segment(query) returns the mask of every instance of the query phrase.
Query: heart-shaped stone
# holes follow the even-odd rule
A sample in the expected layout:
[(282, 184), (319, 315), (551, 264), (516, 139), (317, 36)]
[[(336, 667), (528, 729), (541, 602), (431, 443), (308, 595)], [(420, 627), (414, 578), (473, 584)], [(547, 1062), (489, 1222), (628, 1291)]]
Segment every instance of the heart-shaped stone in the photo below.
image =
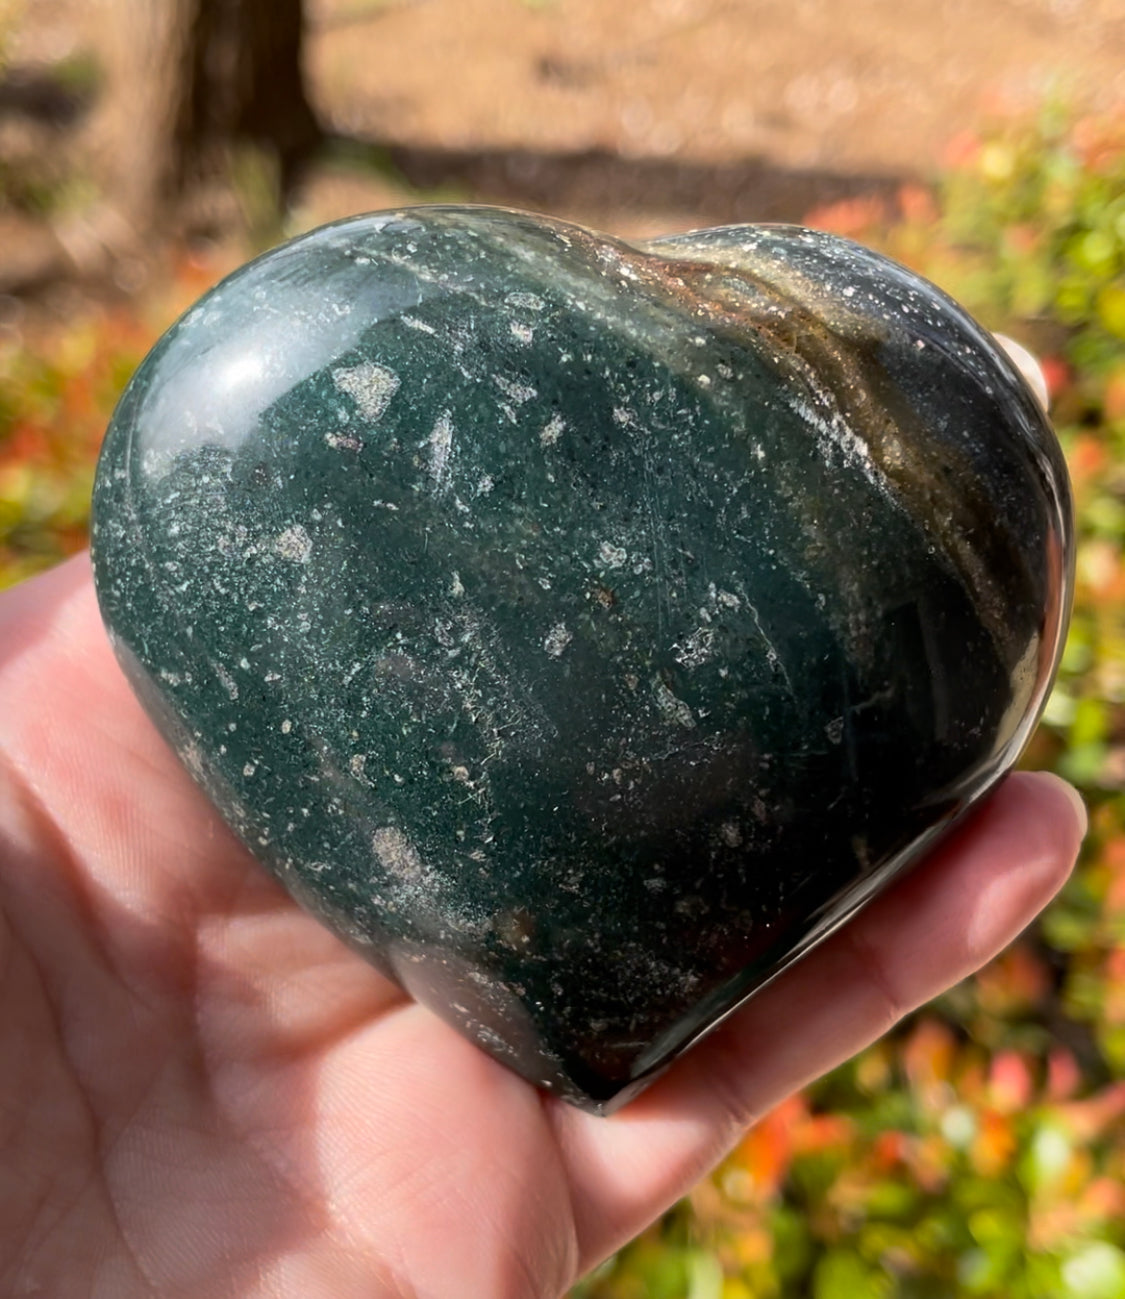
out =
[(126, 671), (162, 731), (244, 841), (304, 905), (367, 958), (500, 1060), (579, 1105), (607, 1109), (629, 1097), (689, 1044), (911, 863), (1014, 763), (1039, 713), (1057, 660), (1069, 601), (1072, 540), (1066, 469), (1046, 418), (1006, 357), (960, 309), (919, 277), (849, 242), (792, 227), (733, 227), (632, 245), (556, 221), (492, 208), (430, 207), (359, 218), (315, 231), (249, 264), (211, 292), (158, 342), (123, 396), (106, 441), (95, 493), (94, 559), (101, 607)]

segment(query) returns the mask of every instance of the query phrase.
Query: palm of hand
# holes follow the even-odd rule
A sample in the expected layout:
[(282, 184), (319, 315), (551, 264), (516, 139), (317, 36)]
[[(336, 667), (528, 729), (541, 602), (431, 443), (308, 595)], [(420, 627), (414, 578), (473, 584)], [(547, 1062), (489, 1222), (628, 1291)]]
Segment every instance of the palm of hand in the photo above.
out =
[(114, 664), (99, 625), (84, 560), (6, 594), (0, 606), (0, 1113), (0, 1293), (69, 1296), (369, 1296), (552, 1297), (658, 1213), (718, 1158), (751, 1117), (886, 1029), (897, 1016), (972, 969), (1016, 933), (1062, 882), (1080, 837), (1079, 817), (1057, 782), (1040, 776), (1015, 779), (939, 855), (708, 1039), (638, 1101), (610, 1121), (590, 1118), (538, 1094), (409, 1000), (298, 910), (229, 836), (145, 720)]

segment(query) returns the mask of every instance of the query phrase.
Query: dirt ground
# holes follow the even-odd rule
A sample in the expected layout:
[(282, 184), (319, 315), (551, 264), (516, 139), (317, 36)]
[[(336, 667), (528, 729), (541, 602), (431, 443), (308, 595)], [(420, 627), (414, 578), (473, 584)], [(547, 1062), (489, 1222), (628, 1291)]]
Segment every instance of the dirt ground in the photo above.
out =
[(373, 6), (360, 0), (314, 0), (310, 70), (320, 109), (341, 129), (401, 145), (394, 157), (409, 179), (424, 185), (457, 184), (484, 197), (574, 216), (623, 233), (648, 233), (725, 220), (797, 219), (813, 204), (933, 171), (949, 139), (998, 109), (1034, 104), (1053, 91), (1107, 103), (1125, 99), (1125, 0), (538, 0), (417, 0)]
[[(325, 121), (338, 132), (391, 146), (392, 174), (330, 164), (313, 176), (300, 205), (304, 223), (424, 196), (470, 198), (552, 211), (624, 234), (640, 235), (731, 220), (798, 219), (814, 205), (931, 174), (950, 138), (1000, 109), (1031, 105), (1056, 92), (1101, 106), (1125, 100), (1125, 0), (309, 0), (308, 70), (314, 99)], [(56, 59), (95, 41), (116, 0), (23, 0), (24, 18), (11, 54), (14, 65)]]

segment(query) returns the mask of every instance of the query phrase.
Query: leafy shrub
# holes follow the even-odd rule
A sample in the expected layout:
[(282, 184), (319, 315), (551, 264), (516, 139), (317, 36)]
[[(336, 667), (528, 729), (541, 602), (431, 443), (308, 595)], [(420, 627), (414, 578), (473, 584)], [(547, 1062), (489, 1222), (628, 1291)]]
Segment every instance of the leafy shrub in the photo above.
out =
[(127, 380), (164, 327), (217, 277), (218, 268), (188, 255), (181, 260), (159, 292), (141, 304), (113, 306), (89, 302), (63, 324), (44, 319), (21, 322), (18, 312), (0, 328), (0, 588), (30, 575), (85, 547), (95, 460), (110, 413)]

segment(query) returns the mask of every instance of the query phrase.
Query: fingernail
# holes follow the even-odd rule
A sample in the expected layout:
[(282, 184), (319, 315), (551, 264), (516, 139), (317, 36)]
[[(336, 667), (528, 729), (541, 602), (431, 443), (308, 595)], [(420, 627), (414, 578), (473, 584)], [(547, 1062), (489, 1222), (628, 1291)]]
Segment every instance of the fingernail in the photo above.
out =
[(1012, 361), (1033, 392), (1045, 412), (1050, 412), (1050, 395), (1045, 375), (1039, 361), (1027, 348), (1004, 334), (997, 333), (993, 337)]

